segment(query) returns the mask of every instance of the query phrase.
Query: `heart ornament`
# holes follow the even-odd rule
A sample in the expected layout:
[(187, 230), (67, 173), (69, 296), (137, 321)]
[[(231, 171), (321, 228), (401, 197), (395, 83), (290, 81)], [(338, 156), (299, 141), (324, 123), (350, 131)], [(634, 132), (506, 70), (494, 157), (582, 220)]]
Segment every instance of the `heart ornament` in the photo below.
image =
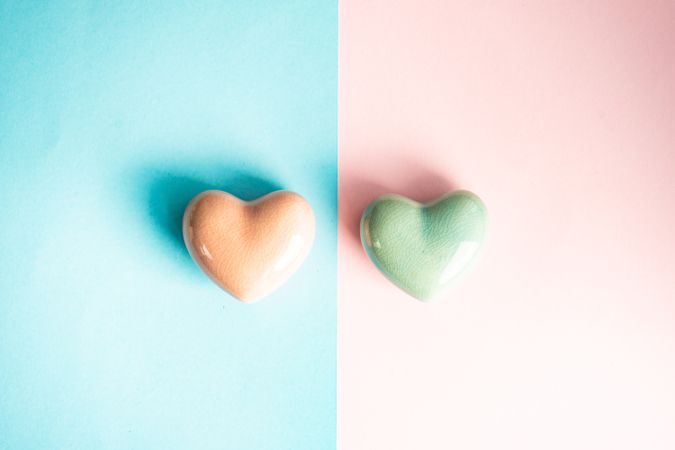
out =
[(367, 254), (380, 271), (396, 285), (417, 299), (427, 301), (442, 293), (456, 281), (476, 259), (484, 243), (487, 227), (487, 211), (479, 197), (469, 191), (455, 191), (424, 205), (399, 195), (385, 195), (373, 201), (364, 211), (361, 221), (361, 240)]
[(276, 191), (253, 201), (247, 202), (223, 191), (211, 190), (200, 194), (191, 201), (183, 216), (183, 234), (186, 245), (192, 258), (213, 281), (226, 291), (243, 302), (252, 302), (269, 294), (286, 281), (299, 267), (310, 251), (315, 235), (315, 218), (312, 208), (302, 196), (288, 191)]

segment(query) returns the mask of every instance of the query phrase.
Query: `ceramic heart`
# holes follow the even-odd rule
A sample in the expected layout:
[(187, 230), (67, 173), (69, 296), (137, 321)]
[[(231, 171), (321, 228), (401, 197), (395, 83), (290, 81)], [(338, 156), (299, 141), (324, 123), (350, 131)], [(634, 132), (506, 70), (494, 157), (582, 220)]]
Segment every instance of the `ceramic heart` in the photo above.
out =
[(474, 261), (482, 248), (487, 228), (487, 213), (484, 204), (476, 195), (466, 191), (455, 191), (427, 204), (421, 204), (402, 196), (388, 195), (376, 199), (364, 211), (361, 221), (361, 239), (368, 256), (384, 275), (409, 294), (421, 300), (428, 300), (446, 290)]
[(276, 191), (249, 203), (225, 192), (212, 190), (201, 193), (192, 200), (186, 209), (183, 220), (183, 234), (186, 245), (193, 259), (213, 281), (236, 298), (245, 302), (251, 302), (266, 296), (282, 284), (296, 271), (308, 254), (313, 242), (315, 233), (315, 218), (311, 207), (305, 199), (296, 193), (285, 191)]

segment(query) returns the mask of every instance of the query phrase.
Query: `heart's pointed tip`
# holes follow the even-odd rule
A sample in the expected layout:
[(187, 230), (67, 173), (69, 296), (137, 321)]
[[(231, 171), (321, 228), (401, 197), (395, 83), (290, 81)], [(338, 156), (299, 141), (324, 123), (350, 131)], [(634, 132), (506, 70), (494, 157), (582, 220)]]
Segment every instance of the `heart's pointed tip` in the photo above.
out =
[(440, 298), (440, 294), (436, 292), (414, 292), (400, 286), (399, 286), (406, 294), (421, 303), (433, 303)]
[(233, 297), (238, 301), (244, 304), (252, 304), (256, 303), (260, 301), (264, 298), (264, 296), (260, 297), (254, 297), (256, 296), (251, 297), (245, 296), (239, 296), (232, 294), (230, 295)]
[(412, 293), (407, 293), (409, 296), (416, 300), (420, 303), (432, 303), (433, 301), (433, 297), (428, 297), (420, 295), (410, 294)]

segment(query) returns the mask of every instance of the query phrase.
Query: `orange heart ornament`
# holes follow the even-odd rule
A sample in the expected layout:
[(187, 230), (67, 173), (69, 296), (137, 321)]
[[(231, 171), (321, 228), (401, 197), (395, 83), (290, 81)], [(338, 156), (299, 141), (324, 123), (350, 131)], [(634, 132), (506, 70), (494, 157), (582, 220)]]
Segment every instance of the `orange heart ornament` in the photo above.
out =
[(186, 208), (183, 219), (183, 237), (190, 254), (199, 267), (220, 287), (241, 301), (248, 303), (263, 298), (278, 288), (297, 270), (309, 253), (315, 237), (315, 217), (310, 204), (299, 194), (284, 190), (276, 191), (249, 202), (223, 191), (209, 190), (197, 195)]

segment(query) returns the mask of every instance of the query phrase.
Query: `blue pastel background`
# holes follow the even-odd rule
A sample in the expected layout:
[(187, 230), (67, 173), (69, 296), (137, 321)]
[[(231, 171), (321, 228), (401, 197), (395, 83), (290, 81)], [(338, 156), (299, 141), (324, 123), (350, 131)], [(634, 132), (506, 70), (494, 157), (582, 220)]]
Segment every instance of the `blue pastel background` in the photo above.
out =
[[(230, 449), (235, 450), (328, 449), (335, 448), (337, 136), (337, 5), (335, 1), (293, 0), (192, 2), (0, 1), (0, 366), (0, 449)], [(281, 187), (302, 193), (314, 206), (318, 224), (316, 245), (300, 271), (274, 295), (252, 306), (239, 303), (213, 285), (190, 260), (180, 238), (180, 217), (191, 196), (207, 188), (221, 188), (250, 199)]]

